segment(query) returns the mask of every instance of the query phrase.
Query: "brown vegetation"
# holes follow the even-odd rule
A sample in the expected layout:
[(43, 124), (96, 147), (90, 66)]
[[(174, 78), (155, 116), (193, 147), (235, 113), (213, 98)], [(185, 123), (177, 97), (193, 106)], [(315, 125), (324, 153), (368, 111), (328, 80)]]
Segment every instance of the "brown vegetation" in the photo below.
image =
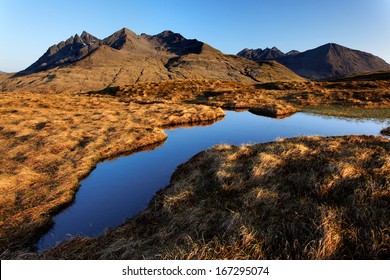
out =
[(256, 107), (254, 107), (250, 109), (249, 108), (249, 112), (259, 115), (264, 116), (275, 118), (279, 118), (278, 119), (287, 117), (297, 112), (297, 111), (298, 110), (293, 107), (286, 104), (287, 105), (273, 104), (266, 104)]
[(99, 161), (125, 153), (129, 153), (156, 143), (160, 143), (166, 139), (166, 135), (160, 127), (185, 123), (215, 120), (224, 116), (224, 112), (218, 108), (195, 105), (161, 104), (150, 104), (142, 105), (122, 102), (109, 96), (61, 95), (2, 93), (0, 97), (0, 185), (0, 252), (29, 245), (43, 230), (49, 226), (53, 215), (72, 201), (77, 190), (80, 179), (86, 176)]
[[(323, 113), (325, 108), (331, 114), (358, 115), (369, 111), (389, 119), (390, 93), (390, 81), (296, 82), (246, 84), (233, 81), (209, 80), (176, 80), (158, 82), (142, 82), (125, 86), (108, 87), (104, 90), (77, 95), (60, 94), (2, 93), (0, 97), (0, 151), (3, 155), (0, 160), (0, 253), (4, 251), (3, 257), (15, 256), (12, 251), (32, 245), (34, 240), (50, 225), (52, 216), (72, 201), (78, 188), (79, 180), (87, 175), (99, 161), (125, 153), (129, 153), (154, 143), (161, 143), (166, 137), (161, 127), (218, 119), (225, 114), (219, 107), (233, 109), (256, 108), (274, 108), (274, 116), (286, 111), (293, 112), (300, 109)], [(194, 253), (198, 249), (207, 251), (211, 245), (224, 252), (233, 245), (213, 235), (212, 239), (190, 236), (187, 245), (194, 249), (190, 255), (182, 254), (184, 245), (173, 240), (169, 250), (153, 251), (154, 243), (147, 239), (138, 242), (147, 246), (141, 251), (118, 253), (116, 249), (123, 251), (122, 246), (134, 246), (125, 238), (134, 230), (126, 228), (140, 225), (133, 221), (123, 228), (114, 231), (112, 238), (117, 238), (114, 245), (110, 235), (97, 240), (85, 238), (85, 247), (79, 244), (80, 239), (74, 241), (86, 251), (79, 258), (113, 258), (146, 256), (152, 258), (160, 256), (186, 258), (207, 257)], [(164, 203), (173, 209), (188, 200), (192, 201), (192, 194), (189, 190), (167, 199)], [(75, 258), (66, 246), (62, 256), (55, 250), (46, 256)], [(101, 252), (91, 255), (86, 248), (91, 244), (98, 246), (95, 242), (100, 242)], [(198, 180), (209, 180), (196, 170), (189, 177), (200, 175)], [(291, 254), (291, 258), (310, 258), (301, 251), (301, 255)], [(199, 224), (198, 233), (203, 232), (204, 224)], [(340, 144), (340, 148), (349, 149), (349, 144)], [(240, 257), (229, 252), (225, 257)], [(170, 229), (177, 233), (181, 226)], [(334, 161), (343, 161), (340, 154)], [(223, 253), (209, 257), (224, 257)], [(337, 253), (329, 257), (342, 258)], [(208, 214), (213, 215), (211, 210), (204, 209)], [(112, 249), (104, 248), (109, 242)], [(226, 176), (236, 176), (226, 171)], [(333, 217), (337, 214), (322, 214)], [(274, 162), (269, 160), (270, 169)], [(253, 254), (248, 258), (261, 256)], [(282, 259), (288, 255), (279, 255)], [(113, 250), (113, 255), (106, 250)]]
[(169, 101), (212, 105), (230, 109), (244, 109), (262, 106), (262, 105), (277, 104), (281, 106), (289, 105), (303, 107), (325, 105), (352, 106), (370, 108), (390, 108), (390, 81), (363, 81), (333, 82), (279, 82), (252, 84), (248, 84), (231, 81), (209, 80), (177, 80), (175, 81), (163, 81), (159, 83), (147, 82), (149, 83), (139, 83), (125, 86), (108, 88), (94, 93), (104, 94), (108, 94), (119, 97), (123, 100), (140, 103), (151, 102), (164, 102)]
[(380, 137), (356, 136), (340, 137), (301, 137), (262, 144), (238, 146), (221, 145), (200, 153), (178, 168), (172, 177), (170, 185), (155, 196), (147, 209), (123, 225), (98, 238), (75, 238), (46, 252), (43, 258), (88, 259), (245, 259), (388, 259), (390, 255), (390, 141)]

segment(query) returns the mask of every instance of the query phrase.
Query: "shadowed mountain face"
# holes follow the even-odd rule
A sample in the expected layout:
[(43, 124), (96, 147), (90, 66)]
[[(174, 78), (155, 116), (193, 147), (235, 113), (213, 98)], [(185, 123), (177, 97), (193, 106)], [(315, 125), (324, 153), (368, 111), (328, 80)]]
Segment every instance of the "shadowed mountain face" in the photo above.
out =
[(172, 53), (178, 55), (184, 55), (192, 53), (196, 54), (200, 54), (204, 45), (205, 44), (195, 39), (189, 40), (185, 38), (180, 34), (169, 31), (165, 31), (161, 33), (154, 36), (150, 36), (145, 34), (141, 35), (145, 38), (154, 42), (158, 45), (165, 49), (167, 52)]
[(43, 71), (54, 68), (58, 66), (69, 64), (82, 59), (90, 54), (97, 48), (102, 45), (102, 41), (93, 36), (87, 32), (83, 31), (80, 37), (79, 35), (72, 36), (65, 41), (61, 41), (59, 44), (51, 46), (44, 55), (40, 57), (37, 61), (30, 66), (24, 70), (17, 73), (16, 76), (20, 76), (30, 74), (36, 72)]
[(33, 92), (83, 92), (99, 90), (110, 87), (143, 82), (180, 79), (208, 79), (231, 80), (247, 83), (281, 81), (305, 81), (303, 79), (284, 66), (274, 61), (262, 62), (256, 62), (242, 58), (238, 56), (226, 55), (206, 44), (195, 39), (187, 39), (180, 34), (169, 31), (165, 31), (153, 36), (145, 34), (138, 35), (128, 29), (124, 28), (103, 39), (99, 39), (85, 32), (71, 37), (67, 40), (49, 48), (46, 53), (28, 68), (1, 82), (0, 90), (5, 91), (23, 90)]
[(351, 74), (384, 70), (390, 70), (390, 65), (380, 58), (369, 53), (351, 49), (336, 44), (330, 43), (311, 50), (300, 53), (296, 51), (292, 51), (286, 54), (279, 51), (272, 54), (267, 50), (251, 50), (245, 49), (237, 55), (256, 61), (265, 60), (275, 60), (292, 70), (299, 75), (310, 79), (317, 80), (338, 77)]
[(285, 56), (285, 54), (275, 47), (271, 48), (261, 49), (252, 50), (254, 49), (245, 49), (238, 53), (237, 55), (242, 57), (256, 61), (267, 60), (274, 60), (282, 56)]
[(200, 54), (205, 43), (194, 40), (188, 40), (181, 35), (170, 31), (165, 31), (159, 34), (152, 36), (144, 34), (140, 36), (137, 35), (129, 29), (123, 28), (105, 39), (101, 40), (84, 31), (81, 35), (72, 36), (65, 41), (63, 41), (56, 45), (51, 46), (43, 56), (25, 70), (19, 72), (16, 76), (20, 76), (51, 69), (60, 66), (64, 66), (79, 61), (93, 53), (96, 49), (102, 46), (106, 46), (118, 50), (126, 50), (136, 55), (148, 55), (165, 54), (186, 55), (191, 53)]

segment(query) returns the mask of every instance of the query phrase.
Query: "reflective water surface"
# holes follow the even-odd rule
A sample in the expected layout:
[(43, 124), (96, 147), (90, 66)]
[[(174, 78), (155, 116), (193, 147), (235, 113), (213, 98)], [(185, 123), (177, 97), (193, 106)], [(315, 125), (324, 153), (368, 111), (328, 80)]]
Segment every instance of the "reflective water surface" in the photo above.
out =
[(168, 185), (171, 175), (178, 165), (186, 161), (195, 154), (217, 144), (235, 144), (268, 142), (280, 138), (308, 135), (317, 135), (330, 136), (354, 134), (379, 135), (381, 129), (389, 125), (386, 121), (357, 120), (298, 113), (288, 118), (279, 120), (255, 115), (248, 112), (238, 112), (228, 111), (224, 119), (209, 126), (196, 126), (189, 128), (178, 128), (165, 130), (169, 137), (162, 145), (151, 151), (144, 151), (112, 160), (99, 163), (87, 178), (82, 181), (74, 203), (54, 218), (55, 226), (38, 242), (38, 249), (42, 251), (72, 236), (96, 236), (103, 233), (106, 228), (118, 226), (146, 207), (148, 202), (157, 190)]

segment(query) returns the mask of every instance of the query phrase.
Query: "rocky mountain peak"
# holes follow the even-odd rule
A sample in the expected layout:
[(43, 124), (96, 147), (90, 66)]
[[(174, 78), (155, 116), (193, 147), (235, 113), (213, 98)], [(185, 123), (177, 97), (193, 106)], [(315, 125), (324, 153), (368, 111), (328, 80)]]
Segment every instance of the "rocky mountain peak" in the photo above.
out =
[(287, 56), (291, 56), (296, 55), (300, 53), (298, 50), (292, 50), (286, 53)]
[(138, 36), (132, 31), (126, 28), (123, 28), (103, 40), (103, 44), (111, 47), (118, 50), (122, 49), (125, 45), (127, 43), (131, 45), (132, 45), (132, 41), (137, 39)]
[(91, 44), (100, 42), (101, 40), (92, 35), (85, 31), (83, 31), (80, 36), (82, 40), (85, 44)]
[(169, 30), (166, 30), (154, 36), (162, 40), (167, 43), (172, 43), (179, 42), (185, 40), (186, 40), (181, 34), (177, 33), (175, 33)]
[(265, 48), (264, 50), (260, 48), (256, 49), (244, 49), (237, 54), (239, 56), (256, 61), (269, 60), (274, 60), (277, 58), (286, 55), (277, 48), (275, 46), (271, 48)]
[(348, 48), (335, 43), (329, 43), (313, 49), (302, 52), (294, 51), (284, 54), (273, 48), (262, 51), (256, 50), (244, 50), (238, 53), (239, 56), (256, 61), (265, 60), (275, 60), (292, 70), (299, 75), (314, 80), (319, 80), (333, 77), (337, 77), (349, 74), (385, 70), (390, 70), (390, 65), (378, 57), (368, 53)]
[(164, 30), (164, 31), (154, 36), (161, 37), (167, 37), (172, 35), (175, 34), (173, 31), (169, 30)]
[[(122, 29), (101, 40), (84, 31), (79, 35), (77, 34), (53, 46), (32, 65), (3, 82), (3, 88), (9, 90), (16, 86), (20, 91), (21, 87), (20, 81), (24, 81), (23, 86), (26, 90), (58, 92), (83, 92), (93, 90), (99, 90), (108, 86), (129, 84), (141, 82), (177, 79), (209, 79), (232, 80), (246, 82), (263, 82), (279, 80), (288, 81), (300, 81), (304, 80), (285, 67), (276, 62), (267, 62), (257, 63), (242, 58), (224, 54), (210, 46), (195, 39), (188, 39), (178, 33), (167, 30), (155, 35), (137, 34), (123, 27)], [(29, 82), (33, 79), (33, 83)]]

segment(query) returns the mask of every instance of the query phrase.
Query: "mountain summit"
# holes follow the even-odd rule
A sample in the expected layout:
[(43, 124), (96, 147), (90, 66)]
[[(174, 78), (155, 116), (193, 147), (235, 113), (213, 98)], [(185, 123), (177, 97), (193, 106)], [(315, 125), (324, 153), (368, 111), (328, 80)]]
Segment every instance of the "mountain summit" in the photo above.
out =
[(267, 49), (263, 50), (259, 49), (255, 50), (245, 49), (238, 53), (239, 56), (256, 61), (267, 60), (275, 60), (289, 68), (299, 75), (310, 79), (317, 80), (343, 76), (349, 74), (385, 70), (390, 70), (390, 65), (380, 58), (369, 53), (351, 49), (334, 43), (329, 43), (314, 49), (300, 53), (296, 51), (292, 51), (286, 54), (279, 52), (271, 52)]
[(165, 55), (169, 54), (182, 55), (186, 55), (191, 53), (200, 54), (205, 44), (195, 39), (190, 40), (185, 38), (180, 34), (167, 30), (153, 36), (143, 34), (139, 36), (127, 28), (123, 28), (104, 39), (99, 39), (88, 33), (83, 31), (81, 35), (76, 34), (68, 39), (50, 47), (44, 55), (39, 58), (40, 59), (24, 70), (17, 73), (17, 76), (21, 76), (50, 69), (61, 66), (65, 66), (81, 60), (90, 55), (98, 48), (102, 46), (106, 46), (116, 50), (125, 50), (130, 52), (134, 55)]
[(24, 70), (17, 73), (16, 75), (20, 76), (42, 71), (69, 64), (80, 60), (93, 52), (97, 48), (103, 43), (98, 39), (87, 32), (83, 31), (80, 37), (78, 34), (72, 36), (65, 41), (62, 41), (59, 43), (50, 47), (37, 61), (30, 66)]
[(254, 49), (256, 50), (251, 49), (247, 49), (247, 48), (238, 53), (237, 55), (242, 57), (256, 61), (267, 60), (274, 60), (282, 56), (285, 56), (285, 54), (275, 47), (271, 48), (261, 49)]
[[(162, 80), (183, 79), (208, 79), (233, 80), (248, 83), (278, 81), (303, 81), (303, 79), (284, 66), (274, 61), (262, 62), (256, 62), (245, 59), (238, 56), (226, 55), (207, 44), (195, 39), (188, 39), (178, 33), (168, 30), (155, 35), (142, 34), (138, 35), (126, 28), (124, 28), (103, 39), (99, 39), (84, 31), (80, 35), (76, 34), (68, 39), (50, 47), (38, 60), (26, 69), (3, 81), (0, 85), (0, 90), (23, 90), (37, 92), (83, 92), (102, 89), (108, 87), (150, 81), (157, 82)], [(269, 52), (277, 51), (273, 49)]]

